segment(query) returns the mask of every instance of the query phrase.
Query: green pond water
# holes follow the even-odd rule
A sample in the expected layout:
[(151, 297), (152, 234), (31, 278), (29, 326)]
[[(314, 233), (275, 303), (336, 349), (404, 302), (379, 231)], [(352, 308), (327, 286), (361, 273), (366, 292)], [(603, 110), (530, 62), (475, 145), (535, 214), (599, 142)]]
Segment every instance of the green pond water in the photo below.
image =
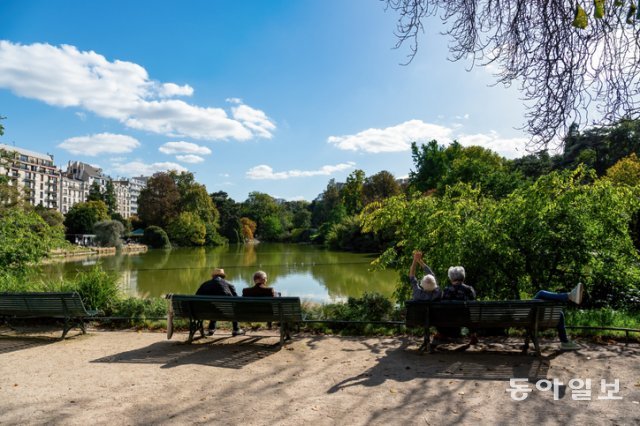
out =
[(170, 250), (150, 250), (146, 253), (110, 256), (57, 263), (39, 266), (42, 277), (56, 279), (73, 277), (78, 271), (90, 269), (93, 265), (100, 264), (104, 269), (118, 274), (121, 287), (127, 294), (141, 296), (158, 296), (168, 293), (193, 294), (200, 284), (210, 278), (211, 270), (216, 267), (224, 268), (229, 281), (234, 284), (240, 294), (242, 288), (252, 285), (252, 274), (259, 269), (263, 270), (269, 275), (269, 284), (284, 296), (297, 296), (305, 300), (317, 302), (330, 302), (343, 300), (348, 296), (360, 297), (366, 292), (376, 292), (391, 298), (399, 276), (394, 270), (371, 271), (371, 262), (376, 256), (371, 255), (330, 251), (310, 245), (260, 243), (256, 245), (230, 245), (226, 247), (204, 248), (185, 248)]

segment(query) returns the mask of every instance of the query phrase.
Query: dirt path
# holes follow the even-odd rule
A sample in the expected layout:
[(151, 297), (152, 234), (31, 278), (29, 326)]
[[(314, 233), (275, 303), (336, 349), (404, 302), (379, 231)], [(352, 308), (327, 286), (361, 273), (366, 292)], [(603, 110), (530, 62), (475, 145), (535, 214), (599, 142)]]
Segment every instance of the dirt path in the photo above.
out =
[[(274, 348), (275, 332), (259, 331), (235, 338), (225, 333), (185, 345), (185, 333), (177, 333), (170, 342), (163, 333), (90, 330), (89, 334), (58, 341), (46, 337), (32, 338), (12, 336), (7, 329), (0, 329), (0, 424), (189, 424), (276, 425), (503, 424), (637, 424), (640, 418), (640, 344), (597, 345), (582, 343), (583, 349), (577, 352), (556, 352), (557, 342), (543, 341), (543, 359), (516, 353), (518, 339), (482, 344), (465, 352), (444, 352), (422, 355), (417, 353), (418, 340), (413, 338), (367, 338), (299, 335), (281, 351)], [(510, 378), (531, 378), (525, 384), (532, 390), (524, 401), (514, 401), (507, 390)], [(573, 400), (574, 392), (567, 385), (571, 379), (592, 379), (590, 400)], [(619, 400), (602, 400), (601, 379), (613, 384), (616, 377), (619, 381)], [(562, 381), (554, 401), (554, 392), (535, 389), (539, 379)]]

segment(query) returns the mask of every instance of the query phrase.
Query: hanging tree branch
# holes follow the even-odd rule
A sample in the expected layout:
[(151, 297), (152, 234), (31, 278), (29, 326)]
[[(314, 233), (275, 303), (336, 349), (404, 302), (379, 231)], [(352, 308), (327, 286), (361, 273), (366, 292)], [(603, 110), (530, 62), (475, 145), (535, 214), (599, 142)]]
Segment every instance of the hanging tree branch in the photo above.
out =
[(527, 110), (523, 127), (530, 133), (532, 145), (541, 148), (562, 138), (572, 122), (582, 126), (593, 124), (610, 125), (622, 118), (640, 119), (638, 100), (640, 88), (640, 11), (637, 0), (467, 0), (385, 0), (388, 7), (399, 14), (395, 33), (398, 39), (396, 48), (409, 43), (408, 64), (417, 55), (419, 36), (428, 20), (436, 15), (446, 23), (448, 29), (443, 33), (451, 38), (450, 49), (453, 60), (471, 60), (471, 67), (492, 65), (498, 69), (495, 75), (498, 82), (508, 86), (514, 83), (519, 85)]

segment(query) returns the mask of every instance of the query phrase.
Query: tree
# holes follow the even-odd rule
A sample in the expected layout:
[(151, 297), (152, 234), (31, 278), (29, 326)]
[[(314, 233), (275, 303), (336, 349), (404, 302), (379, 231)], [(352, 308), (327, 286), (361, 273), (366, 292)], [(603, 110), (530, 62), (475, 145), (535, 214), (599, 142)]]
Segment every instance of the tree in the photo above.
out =
[(138, 213), (140, 218), (147, 226), (154, 225), (164, 228), (178, 216), (179, 211), (180, 193), (176, 183), (169, 173), (161, 172), (157, 172), (149, 179), (145, 188), (141, 190), (138, 200)]
[(101, 189), (99, 182), (96, 180), (94, 180), (91, 185), (88, 192), (87, 201), (105, 201)]
[(627, 185), (632, 187), (640, 185), (640, 161), (634, 152), (631, 155), (617, 162), (617, 163), (607, 170), (605, 178), (617, 185)]
[(205, 244), (206, 232), (206, 227), (204, 222), (193, 212), (183, 212), (169, 224), (167, 229), (170, 240), (180, 246), (201, 246)]
[(257, 228), (257, 225), (252, 219), (245, 217), (240, 218), (241, 228), (241, 232), (243, 237), (245, 241), (249, 241), (253, 240), (255, 232)]
[(86, 202), (77, 203), (71, 207), (65, 217), (64, 225), (67, 229), (67, 234), (91, 234), (95, 223), (109, 219), (106, 204), (102, 201), (90, 201)]
[(30, 264), (37, 262), (45, 256), (51, 248), (62, 243), (59, 234), (52, 230), (39, 215), (32, 211), (25, 211), (19, 208), (10, 208), (3, 211), (0, 215), (0, 274), (22, 274), (26, 273)]
[(359, 169), (353, 171), (347, 178), (344, 186), (342, 189), (342, 199), (348, 215), (354, 215), (360, 213), (363, 207), (363, 186), (365, 179), (365, 172)]
[(262, 227), (267, 217), (272, 216), (282, 216), (282, 208), (273, 197), (265, 193), (255, 191), (250, 193), (247, 199), (243, 204), (242, 211), (243, 216), (250, 218), (256, 222), (258, 231), (261, 233)]
[(123, 245), (122, 237), (124, 234), (125, 228), (123, 224), (116, 220), (98, 221), (94, 226), (95, 240), (98, 245), (105, 247), (115, 247), (119, 248)]
[(114, 187), (113, 182), (109, 179), (106, 184), (105, 191), (102, 195), (103, 200), (107, 206), (109, 215), (112, 215), (117, 212), (117, 201)]
[(489, 66), (497, 70), (497, 82), (508, 86), (515, 82), (519, 84), (528, 109), (525, 125), (534, 142), (545, 144), (562, 135), (573, 121), (583, 125), (590, 122), (595, 114), (599, 124), (611, 124), (623, 117), (638, 118), (640, 114), (638, 103), (640, 79), (640, 51), (638, 18), (634, 1), (586, 1), (571, 2), (564, 0), (537, 1), (525, 0), (502, 1), (490, 0), (387, 0), (387, 6), (399, 14), (396, 32), (398, 39), (396, 47), (410, 42), (409, 63), (418, 50), (418, 38), (429, 18), (439, 14), (447, 26), (443, 32), (451, 38), (449, 46), (453, 60), (471, 59), (471, 65)]
[(153, 225), (148, 227), (144, 230), (143, 242), (153, 248), (157, 248), (166, 249), (171, 248), (171, 244), (169, 239), (165, 231), (161, 228), (157, 226)]
[(365, 179), (362, 188), (362, 192), (365, 205), (375, 201), (378, 201), (400, 194), (400, 187), (393, 174), (387, 171), (381, 171)]
[(220, 234), (231, 241), (240, 242), (240, 217), (241, 215), (240, 210), (241, 206), (228, 196), (227, 192), (220, 191), (210, 194), (210, 196), (219, 214), (219, 221), (220, 225), (219, 230)]

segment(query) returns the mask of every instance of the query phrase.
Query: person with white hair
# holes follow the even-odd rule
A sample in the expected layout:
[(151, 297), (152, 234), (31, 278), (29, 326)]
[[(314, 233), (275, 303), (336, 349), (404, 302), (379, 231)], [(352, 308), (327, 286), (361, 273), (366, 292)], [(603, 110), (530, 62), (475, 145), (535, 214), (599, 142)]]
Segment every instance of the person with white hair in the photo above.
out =
[[(471, 301), (476, 300), (476, 293), (473, 287), (465, 283), (466, 274), (463, 266), (453, 266), (448, 269), (448, 276), (450, 283), (444, 290), (442, 298), (443, 302), (449, 300), (454, 301)], [(437, 327), (438, 332), (434, 339), (437, 345), (439, 341), (451, 338), (456, 338), (461, 335), (461, 331), (460, 327)], [(475, 330), (470, 330), (470, 344), (475, 346), (478, 342), (477, 335)]]
[[(413, 293), (413, 300), (421, 300), (434, 301), (439, 300), (442, 296), (441, 290), (438, 285), (435, 275), (428, 265), (423, 261), (422, 254), (419, 250), (413, 253), (413, 260), (409, 272), (409, 277)], [(418, 264), (423, 268), (424, 275), (419, 283), (417, 277), (416, 279), (415, 271)]]

